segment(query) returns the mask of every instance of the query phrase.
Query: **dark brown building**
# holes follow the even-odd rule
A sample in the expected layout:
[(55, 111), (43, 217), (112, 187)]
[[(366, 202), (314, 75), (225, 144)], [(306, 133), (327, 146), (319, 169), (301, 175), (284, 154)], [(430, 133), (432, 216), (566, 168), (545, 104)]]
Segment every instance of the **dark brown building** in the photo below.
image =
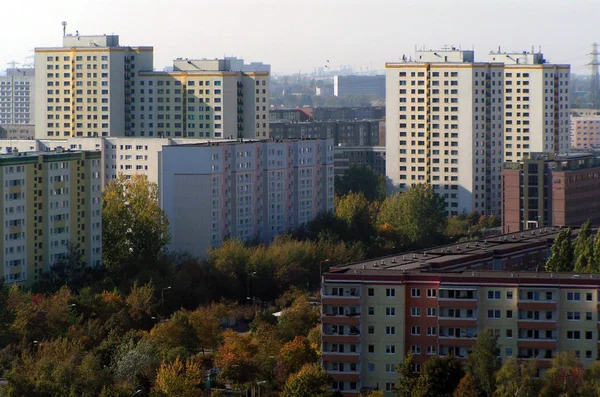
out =
[(554, 155), (545, 153), (532, 153), (531, 157), (519, 163), (505, 163), (502, 175), (502, 194), (503, 198), (502, 215), (503, 230), (506, 233), (546, 226), (579, 226), (588, 219), (591, 219), (594, 226), (600, 225), (600, 158), (587, 154)]

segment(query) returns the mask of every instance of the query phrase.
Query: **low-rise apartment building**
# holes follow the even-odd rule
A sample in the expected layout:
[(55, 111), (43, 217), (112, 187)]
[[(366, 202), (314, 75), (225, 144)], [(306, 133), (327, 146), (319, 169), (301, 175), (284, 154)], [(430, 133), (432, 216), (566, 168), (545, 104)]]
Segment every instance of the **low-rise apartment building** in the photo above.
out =
[(87, 265), (92, 266), (100, 266), (102, 256), (101, 179), (101, 152), (73, 152), (60, 150), (52, 152), (15, 153), (7, 155), (0, 155), (0, 187), (2, 191), (0, 198), (0, 227), (3, 242), (0, 252), (0, 261), (2, 268), (0, 275), (6, 283), (17, 283), (29, 285), (36, 281), (40, 274), (69, 253), (69, 245), (79, 249)]
[(596, 109), (573, 109), (570, 113), (570, 147), (576, 149), (591, 149), (600, 147), (600, 110)]
[(410, 352), (415, 358), (415, 370), (433, 355), (452, 355), (465, 359), (481, 330), (489, 329), (498, 334), (502, 360), (512, 356), (522, 360), (537, 358), (542, 369), (550, 367), (550, 361), (559, 351), (574, 350), (586, 368), (598, 359), (600, 284), (600, 276), (594, 274), (548, 273), (541, 271), (559, 228), (544, 228), (481, 240), (360, 262), (332, 269), (323, 276), (322, 299), (322, 358), (325, 369), (332, 378), (331, 389), (342, 391), (345, 396), (359, 396), (361, 391), (378, 388), (386, 390), (390, 396), (398, 377), (394, 367)]

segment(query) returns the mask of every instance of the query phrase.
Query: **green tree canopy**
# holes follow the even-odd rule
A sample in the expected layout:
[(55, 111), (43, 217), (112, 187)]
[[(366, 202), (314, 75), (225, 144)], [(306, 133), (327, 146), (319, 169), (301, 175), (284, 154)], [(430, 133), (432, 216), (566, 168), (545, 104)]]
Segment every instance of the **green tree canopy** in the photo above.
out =
[(407, 243), (413, 246), (432, 246), (439, 242), (446, 225), (445, 204), (444, 200), (434, 192), (430, 185), (419, 184), (410, 188), (407, 192), (395, 194), (387, 198), (381, 205), (377, 220), (379, 225), (388, 224), (392, 226), (406, 239)]
[(336, 196), (344, 196), (350, 193), (360, 193), (369, 201), (382, 201), (385, 197), (385, 176), (377, 174), (371, 167), (360, 165), (352, 165), (346, 170), (342, 176), (335, 176), (335, 192)]
[(498, 339), (499, 335), (495, 334), (491, 329), (486, 329), (479, 332), (476, 343), (468, 357), (467, 362), (467, 369), (475, 378), (480, 389), (484, 392), (486, 396), (491, 397), (495, 389), (495, 374), (501, 368), (500, 351), (498, 344)]
[(574, 267), (574, 271), (579, 272), (591, 272), (593, 265), (593, 239), (591, 231), (591, 220), (588, 219), (583, 225), (573, 243), (574, 249), (574, 256), (575, 262)]
[(572, 351), (560, 352), (552, 359), (552, 365), (550, 369), (545, 372), (543, 379), (543, 386), (540, 395), (547, 396), (581, 396), (580, 392), (584, 389), (585, 382), (585, 371), (581, 363), (577, 358), (575, 352), (571, 350)]
[(281, 395), (283, 397), (331, 397), (332, 393), (329, 388), (330, 377), (326, 373), (319, 364), (305, 364), (296, 374), (292, 374), (288, 379)]
[(568, 228), (563, 230), (557, 235), (551, 248), (551, 255), (547, 262), (545, 267), (546, 271), (551, 272), (572, 271), (574, 266), (574, 256), (571, 238), (571, 229)]
[(463, 366), (459, 359), (451, 355), (446, 357), (436, 356), (431, 358), (423, 364), (415, 390), (414, 396), (428, 397), (441, 396), (450, 396), (452, 392), (456, 389), (465, 374)]
[(169, 222), (166, 215), (159, 205), (158, 200), (158, 186), (154, 183), (149, 182), (145, 176), (135, 175), (128, 181), (122, 173), (117, 179), (111, 180), (104, 190), (102, 198), (102, 212), (103, 264), (117, 277), (130, 277), (138, 272), (143, 268), (151, 268), (164, 251), (170, 241)]
[(538, 364), (536, 359), (519, 363), (514, 356), (507, 359), (496, 375), (496, 389), (493, 395), (495, 397), (511, 397), (515, 396), (530, 397), (535, 397), (539, 396), (541, 385), (540, 379), (537, 378)]

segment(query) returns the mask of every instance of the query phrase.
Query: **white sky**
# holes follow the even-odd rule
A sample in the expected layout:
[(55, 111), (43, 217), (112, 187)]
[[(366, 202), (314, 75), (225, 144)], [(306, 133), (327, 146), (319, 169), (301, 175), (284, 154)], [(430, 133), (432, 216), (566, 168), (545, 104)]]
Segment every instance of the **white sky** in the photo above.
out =
[(273, 73), (311, 72), (314, 67), (324, 66), (329, 59), (331, 67), (351, 64), (356, 68), (382, 69), (386, 61), (398, 61), (402, 54), (413, 55), (415, 45), (437, 48), (447, 45), (475, 48), (476, 60), (485, 60), (489, 50), (518, 51), (541, 47), (546, 59), (553, 63), (571, 63), (573, 72), (585, 74), (592, 42), (600, 39), (597, 22), (600, 15), (600, 0), (302, 0), (174, 0), (46, 0), (6, 1), (1, 6), (3, 17), (0, 26), (0, 70), (5, 69), (10, 61), (25, 63), (26, 57), (33, 55), (32, 48), (61, 45), (62, 21), (68, 21), (67, 33), (79, 30), (80, 35), (119, 33), (121, 45), (154, 45), (154, 67), (159, 70), (171, 65), (173, 58), (212, 58), (232, 55), (271, 64)]

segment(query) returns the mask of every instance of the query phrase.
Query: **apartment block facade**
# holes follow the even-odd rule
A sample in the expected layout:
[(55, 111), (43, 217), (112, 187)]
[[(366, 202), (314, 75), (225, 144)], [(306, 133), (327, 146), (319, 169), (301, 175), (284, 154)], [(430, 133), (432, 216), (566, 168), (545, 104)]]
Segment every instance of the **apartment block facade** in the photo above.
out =
[(589, 219), (594, 226), (600, 226), (600, 203), (597, 199), (600, 195), (600, 158), (594, 155), (582, 153), (556, 156), (548, 153), (531, 153), (529, 157), (519, 162), (505, 162), (502, 174), (502, 225), (505, 233), (547, 226), (579, 226)]
[(596, 109), (572, 109), (570, 116), (570, 142), (571, 148), (578, 149), (594, 149), (600, 147), (600, 111)]
[(34, 104), (35, 92), (34, 88), (35, 84), (34, 69), (28, 68), (8, 68), (5, 76), (0, 76), (0, 127), (8, 124), (31, 125), (34, 123)]
[(2, 267), (0, 274), (5, 283), (17, 283), (29, 285), (36, 281), (40, 274), (69, 253), (69, 246), (78, 248), (88, 266), (100, 266), (102, 254), (101, 181), (101, 152), (78, 152), (56, 151), (48, 152), (15, 153), (8, 155), (0, 155), (0, 184), (2, 191), (0, 198), (0, 227), (4, 243), (0, 252)]
[(475, 62), (473, 51), (453, 49), (449, 50), (431, 51), (417, 51), (415, 59), (399, 63), (387, 63), (386, 94), (386, 167), (392, 190), (405, 190), (414, 184), (423, 183), (431, 184), (436, 192), (446, 200), (448, 215), (474, 211), (486, 214), (499, 214), (501, 207), (501, 171), (503, 161), (517, 161), (532, 151), (560, 152), (568, 150), (568, 95), (569, 65), (547, 65), (540, 54), (522, 54), (492, 53), (488, 62)]
[(398, 376), (394, 367), (410, 352), (415, 358), (415, 372), (427, 360), (436, 355), (454, 355), (465, 360), (480, 331), (488, 329), (499, 335), (500, 358), (516, 357), (520, 360), (538, 359), (542, 371), (550, 366), (550, 360), (560, 351), (573, 350), (586, 368), (598, 359), (600, 284), (600, 277), (592, 274), (550, 273), (532, 271), (545, 262), (558, 228), (547, 228), (501, 236), (490, 240), (471, 241), (454, 246), (435, 247), (431, 250), (371, 260), (333, 269), (323, 277), (322, 300), (322, 358), (324, 367), (333, 380), (330, 388), (342, 391), (345, 396), (359, 396), (361, 391), (379, 388), (387, 391), (390, 396)]
[(160, 203), (170, 220), (172, 233), (172, 249), (188, 251), (197, 256), (205, 257), (209, 249), (220, 246), (221, 242), (228, 237), (246, 240), (254, 238), (268, 242), (276, 236), (308, 222), (320, 213), (333, 211), (333, 142), (329, 140), (285, 140), (281, 141), (243, 142), (217, 142), (189, 145), (165, 146), (159, 156), (159, 181)]
[(120, 46), (118, 35), (91, 36), (67, 35), (63, 37), (63, 47), (36, 48), (36, 139), (63, 139), (67, 137), (192, 137), (209, 138), (268, 137), (268, 80), (270, 66), (259, 63), (244, 64), (243, 60), (232, 58), (212, 60), (198, 60), (178, 59), (174, 61), (172, 72), (154, 72), (153, 67), (153, 48)]

